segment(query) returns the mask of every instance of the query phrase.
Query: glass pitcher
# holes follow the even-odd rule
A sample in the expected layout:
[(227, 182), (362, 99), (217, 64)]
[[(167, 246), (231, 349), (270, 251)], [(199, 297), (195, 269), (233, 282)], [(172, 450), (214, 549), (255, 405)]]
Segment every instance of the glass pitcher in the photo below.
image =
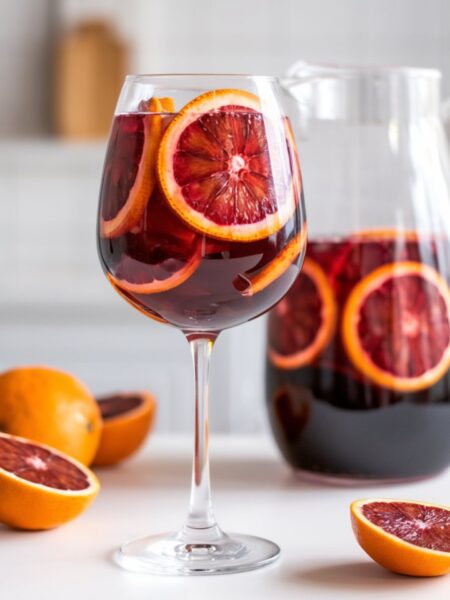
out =
[(450, 187), (447, 143), (440, 117), (440, 73), (434, 70), (401, 68), (344, 68), (296, 63), (283, 83), (292, 101), (292, 121), (298, 141), (308, 200), (309, 240), (304, 269), (286, 297), (274, 309), (268, 319), (267, 404), (273, 433), (287, 462), (310, 477), (346, 480), (400, 480), (428, 476), (443, 470), (450, 462)]

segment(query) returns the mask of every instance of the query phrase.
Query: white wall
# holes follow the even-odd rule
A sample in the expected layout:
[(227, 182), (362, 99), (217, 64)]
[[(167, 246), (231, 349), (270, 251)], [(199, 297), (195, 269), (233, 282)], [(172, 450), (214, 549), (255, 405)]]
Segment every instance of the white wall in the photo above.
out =
[(106, 0), (63, 0), (62, 21), (69, 23), (89, 14), (104, 14), (111, 11), (122, 34), (136, 45), (134, 68), (139, 72), (157, 72), (198, 71), (270, 74), (282, 74), (288, 65), (299, 59), (353, 63), (400, 64), (439, 68), (443, 70), (446, 92), (450, 90), (450, 2), (446, 0), (325, 0), (130, 0), (126, 2)]

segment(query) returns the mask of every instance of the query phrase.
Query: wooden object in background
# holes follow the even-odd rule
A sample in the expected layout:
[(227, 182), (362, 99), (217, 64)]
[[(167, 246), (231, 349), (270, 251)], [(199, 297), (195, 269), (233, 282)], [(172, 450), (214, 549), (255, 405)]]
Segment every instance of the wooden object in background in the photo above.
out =
[(55, 77), (54, 106), (54, 118), (56, 134), (66, 138), (89, 139), (104, 137), (108, 134), (115, 105), (125, 73), (125, 49), (108, 23), (100, 21), (89, 21), (81, 24), (63, 37), (57, 48)]

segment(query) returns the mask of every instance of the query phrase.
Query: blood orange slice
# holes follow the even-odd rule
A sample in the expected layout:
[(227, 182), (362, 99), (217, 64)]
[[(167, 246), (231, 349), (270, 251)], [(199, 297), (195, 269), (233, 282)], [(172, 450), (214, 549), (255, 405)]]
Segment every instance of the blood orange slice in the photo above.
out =
[(269, 358), (274, 365), (282, 369), (294, 369), (312, 362), (327, 345), (331, 339), (335, 329), (337, 314), (337, 307), (333, 291), (324, 272), (318, 263), (306, 257), (301, 273), (289, 292), (274, 309), (269, 318)]
[(231, 241), (251, 241), (262, 239), (279, 230), (293, 214), (295, 204), (291, 181), (275, 181), (266, 132), (266, 128), (258, 97), (241, 90), (223, 89), (205, 93), (188, 103), (172, 121), (166, 131), (161, 142), (158, 158), (158, 173), (161, 186), (171, 206), (179, 216), (197, 230), (210, 236)]
[(156, 403), (154, 397), (146, 392), (133, 392), (112, 395), (97, 399), (103, 420), (103, 426), (100, 444), (93, 464), (99, 466), (108, 466), (119, 462), (127, 458), (137, 451), (145, 440), (154, 420), (156, 409)]
[(92, 502), (99, 490), (99, 484), (94, 474), (85, 466), (66, 455), (48, 446), (29, 441), (24, 438), (0, 433), (0, 522), (16, 528), (29, 529), (47, 529), (55, 527), (76, 517)]
[(380, 386), (397, 391), (412, 392), (428, 388), (441, 378), (450, 367), (450, 290), (443, 278), (431, 267), (418, 262), (405, 261), (385, 264), (363, 278), (352, 290), (344, 307), (342, 325), (342, 337), (347, 354), (357, 369), (370, 380)]
[[(137, 153), (139, 158), (137, 163), (121, 171), (117, 165), (113, 166), (114, 171), (107, 180), (111, 181), (112, 189), (103, 194), (106, 199), (101, 218), (101, 232), (104, 237), (119, 237), (134, 227), (140, 220), (156, 183), (156, 159), (163, 131), (163, 119), (162, 112), (172, 112), (173, 106), (173, 100), (169, 98), (153, 98), (142, 107), (151, 114), (137, 115), (133, 118), (126, 116), (127, 124), (122, 125), (120, 116), (116, 118), (118, 122), (113, 126), (112, 139), (109, 146), (116, 155), (123, 151), (128, 156), (134, 153), (136, 143), (142, 143), (141, 153)], [(115, 164), (115, 160), (107, 158), (106, 164)]]
[(201, 260), (201, 243), (200, 236), (183, 224), (170, 209), (159, 194), (155, 192), (151, 200), (151, 210), (146, 211), (142, 221), (133, 233), (128, 234), (126, 240), (126, 249), (113, 273), (107, 273), (108, 277), (113, 284), (125, 291), (137, 294), (148, 294), (164, 292), (179, 286), (189, 278), (196, 270)]
[(243, 296), (251, 296), (263, 290), (281, 276), (293, 263), (300, 255), (305, 248), (307, 235), (305, 226), (300, 233), (295, 236), (272, 261), (255, 274), (246, 273), (238, 275), (233, 284), (241, 292)]
[(386, 568), (398, 573), (414, 576), (437, 576), (450, 572), (450, 507), (414, 501), (402, 501), (390, 499), (374, 499), (372, 500), (359, 500), (352, 503), (350, 509), (352, 525), (357, 541), (370, 557)]

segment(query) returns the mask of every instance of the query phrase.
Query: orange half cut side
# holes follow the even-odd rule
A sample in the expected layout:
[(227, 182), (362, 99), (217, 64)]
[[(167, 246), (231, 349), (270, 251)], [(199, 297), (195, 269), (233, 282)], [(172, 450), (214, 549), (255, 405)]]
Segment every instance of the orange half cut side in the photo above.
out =
[(353, 502), (350, 507), (351, 522), (356, 539), (365, 552), (374, 560), (387, 569), (400, 574), (414, 576), (439, 576), (450, 572), (450, 507), (411, 500), (379, 499), (365, 499)]
[(74, 518), (87, 508), (99, 491), (99, 483), (94, 474), (86, 467), (77, 461), (49, 446), (28, 440), (21, 437), (0, 433), (0, 522), (15, 528), (34, 530), (54, 528)]
[(173, 101), (169, 98), (160, 99), (153, 97), (148, 103), (148, 114), (143, 116), (144, 124), (144, 139), (142, 153), (134, 183), (129, 192), (125, 203), (115, 216), (108, 220), (101, 219), (101, 232), (104, 237), (116, 238), (130, 231), (140, 220), (155, 187), (156, 181), (156, 160), (163, 131), (163, 121), (162, 112), (172, 112), (168, 110), (173, 106)]

